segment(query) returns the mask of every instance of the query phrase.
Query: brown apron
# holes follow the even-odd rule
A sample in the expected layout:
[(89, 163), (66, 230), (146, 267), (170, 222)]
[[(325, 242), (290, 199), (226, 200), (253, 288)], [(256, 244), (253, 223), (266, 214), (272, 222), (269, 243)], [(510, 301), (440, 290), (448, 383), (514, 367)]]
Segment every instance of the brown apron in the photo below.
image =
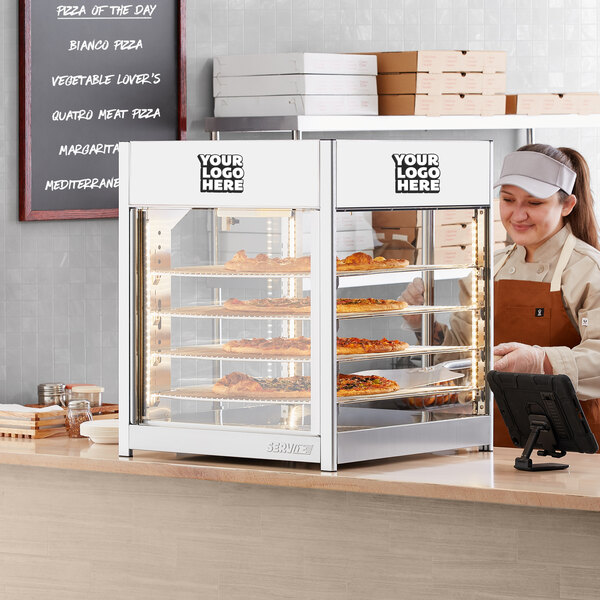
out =
[[(574, 247), (575, 239), (571, 234), (563, 248), (551, 283), (510, 280), (500, 280), (494, 282), (494, 343), (518, 342), (530, 345), (547, 346), (565, 346), (572, 348), (581, 342), (580, 334), (572, 323), (565, 309), (560, 288), (560, 279)], [(600, 398), (581, 401), (583, 411), (596, 438), (600, 443)], [(496, 405), (494, 405), (494, 446), (514, 447), (506, 426)], [(499, 271), (511, 252), (496, 266), (495, 274)]]

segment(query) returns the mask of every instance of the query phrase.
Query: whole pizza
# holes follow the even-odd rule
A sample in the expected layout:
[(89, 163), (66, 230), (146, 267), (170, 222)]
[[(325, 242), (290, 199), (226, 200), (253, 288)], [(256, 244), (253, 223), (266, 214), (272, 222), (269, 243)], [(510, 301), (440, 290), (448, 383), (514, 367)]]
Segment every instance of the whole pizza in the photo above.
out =
[[(263, 253), (259, 254), (252, 258), (248, 257), (245, 250), (240, 250), (228, 261), (224, 265), (225, 269), (234, 272), (265, 273), (310, 272), (311, 264), (311, 256), (275, 258)], [(356, 252), (342, 259), (336, 258), (336, 265), (337, 271), (354, 271), (396, 269), (405, 267), (409, 265), (409, 261), (405, 259), (387, 259), (383, 257), (373, 257), (363, 252)]]
[[(240, 372), (233, 372), (218, 380), (213, 386), (212, 391), (217, 394), (230, 397), (269, 398), (298, 398), (310, 396), (310, 376), (302, 376), (271, 378), (254, 378)], [(397, 383), (391, 380), (377, 376), (345, 375), (340, 373), (337, 380), (337, 395), (341, 397), (384, 394), (396, 391), (400, 388)]]
[[(310, 338), (301, 336), (292, 338), (257, 338), (232, 340), (223, 344), (223, 351), (241, 355), (284, 356), (310, 356), (311, 350)], [(337, 337), (337, 354), (342, 355), (376, 353), (404, 351), (410, 344), (397, 340), (388, 340), (384, 338), (375, 340), (355, 337), (349, 338)]]
[(256, 255), (253, 259), (247, 256), (245, 250), (240, 250), (235, 254), (233, 258), (225, 263), (224, 268), (231, 271), (240, 272), (310, 272), (310, 256), (297, 257), (273, 258), (263, 253)]
[[(223, 307), (228, 310), (238, 312), (247, 312), (273, 314), (309, 314), (311, 303), (309, 296), (300, 298), (271, 298), (244, 300), (230, 299), (224, 302)], [(367, 298), (338, 298), (337, 303), (337, 312), (341, 314), (361, 312), (376, 312), (394, 310), (403, 310), (408, 306), (407, 302), (391, 299)]]
[(373, 257), (363, 252), (356, 252), (343, 259), (336, 259), (337, 271), (353, 271), (372, 270), (391, 269), (404, 268), (409, 265), (409, 261), (405, 259), (387, 259), (383, 257)]

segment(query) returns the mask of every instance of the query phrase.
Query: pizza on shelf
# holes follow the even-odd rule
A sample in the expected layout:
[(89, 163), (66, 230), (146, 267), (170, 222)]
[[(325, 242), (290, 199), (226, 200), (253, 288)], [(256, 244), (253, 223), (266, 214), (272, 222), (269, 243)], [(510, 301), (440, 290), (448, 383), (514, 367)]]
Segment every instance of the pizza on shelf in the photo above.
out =
[[(230, 397), (283, 398), (297, 398), (310, 396), (310, 376), (281, 377), (277, 378), (254, 378), (240, 372), (233, 372), (218, 380), (213, 386), (212, 391), (217, 394)], [(400, 388), (396, 382), (377, 376), (344, 375), (340, 374), (337, 381), (337, 395), (344, 397), (382, 394), (396, 391)]]
[(278, 337), (268, 339), (262, 338), (258, 338), (235, 340), (230, 341), (223, 344), (223, 351), (239, 354), (250, 355), (277, 356), (283, 355), (288, 356), (310, 356), (311, 350), (311, 343), (310, 338), (305, 337), (285, 338)]
[[(228, 310), (238, 312), (246, 312), (274, 314), (310, 314), (310, 297), (302, 298), (271, 298), (244, 300), (230, 299), (224, 302), (223, 307)], [(346, 313), (367, 312), (376, 312), (394, 310), (403, 310), (408, 306), (407, 302), (390, 299), (366, 298), (338, 298), (337, 303), (337, 312), (342, 314)]]
[(245, 250), (240, 250), (235, 254), (233, 258), (225, 263), (224, 268), (231, 271), (240, 272), (259, 272), (263, 273), (278, 272), (310, 272), (310, 256), (278, 258), (272, 258), (263, 253), (256, 255), (253, 259), (247, 256)]
[(375, 312), (395, 310), (402, 310), (408, 307), (408, 302), (390, 299), (366, 298), (339, 298), (337, 301), (337, 313), (344, 313), (369, 312)]
[(388, 340), (385, 338), (375, 340), (355, 337), (349, 338), (337, 337), (337, 354), (341, 355), (392, 352), (404, 351), (409, 347), (408, 343), (397, 340)]
[[(253, 258), (248, 257), (245, 250), (240, 250), (224, 265), (225, 269), (234, 272), (284, 273), (291, 272), (310, 272), (311, 264), (311, 256), (276, 258), (271, 257), (263, 253), (258, 254)], [(356, 252), (342, 259), (336, 258), (337, 271), (354, 271), (394, 269), (403, 268), (409, 265), (409, 261), (405, 259), (387, 259), (383, 257), (373, 257), (363, 252)]]
[[(454, 404), (458, 402), (458, 395), (455, 393), (442, 392), (442, 393), (433, 394), (426, 396), (419, 396), (403, 398), (399, 401), (407, 406), (413, 408), (417, 408), (447, 405), (450, 404)], [(454, 384), (453, 380), (435, 382), (434, 386), (449, 386)]]
[[(310, 356), (311, 350), (310, 338), (305, 337), (285, 338), (259, 338), (232, 340), (223, 344), (223, 351), (241, 355), (284, 356)], [(338, 355), (361, 354), (403, 351), (410, 347), (408, 343), (397, 340), (389, 340), (385, 338), (377, 340), (358, 338), (349, 338), (337, 337), (337, 351)]]
[(376, 257), (374, 258), (363, 252), (356, 252), (343, 259), (336, 259), (337, 271), (355, 271), (370, 270), (393, 269), (404, 268), (409, 265), (409, 261), (405, 259), (387, 259), (383, 257)]
[(272, 314), (310, 313), (310, 297), (304, 297), (302, 298), (269, 298), (245, 300), (229, 299), (223, 303), (223, 307), (230, 311), (243, 312), (256, 312)]

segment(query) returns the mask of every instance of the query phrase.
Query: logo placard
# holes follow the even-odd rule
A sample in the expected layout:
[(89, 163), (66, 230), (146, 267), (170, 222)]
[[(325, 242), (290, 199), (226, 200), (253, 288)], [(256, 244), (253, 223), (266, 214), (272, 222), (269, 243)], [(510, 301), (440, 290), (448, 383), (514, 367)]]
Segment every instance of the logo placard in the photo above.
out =
[(419, 153), (415, 154), (391, 154), (395, 165), (395, 193), (440, 193), (440, 177), (441, 173), (439, 163), (439, 155), (432, 153)]
[(243, 157), (237, 154), (199, 154), (198, 159), (200, 163), (200, 192), (223, 193), (240, 193), (244, 191), (244, 180)]

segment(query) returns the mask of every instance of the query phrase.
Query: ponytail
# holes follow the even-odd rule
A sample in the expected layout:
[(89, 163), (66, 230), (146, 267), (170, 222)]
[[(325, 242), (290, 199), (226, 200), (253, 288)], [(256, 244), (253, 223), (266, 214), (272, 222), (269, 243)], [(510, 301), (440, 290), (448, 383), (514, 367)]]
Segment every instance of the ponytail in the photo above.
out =
[[(543, 144), (531, 144), (517, 149), (521, 151), (532, 151), (542, 153), (564, 164), (575, 171), (576, 175), (575, 185), (572, 192), (575, 196), (577, 201), (571, 213), (564, 217), (565, 222), (569, 224), (574, 235), (591, 246), (600, 250), (598, 238), (598, 225), (594, 210), (594, 201), (591, 190), (589, 168), (583, 156), (575, 150), (567, 147), (556, 148)], [(559, 190), (559, 202), (564, 202), (568, 196), (566, 192)]]

